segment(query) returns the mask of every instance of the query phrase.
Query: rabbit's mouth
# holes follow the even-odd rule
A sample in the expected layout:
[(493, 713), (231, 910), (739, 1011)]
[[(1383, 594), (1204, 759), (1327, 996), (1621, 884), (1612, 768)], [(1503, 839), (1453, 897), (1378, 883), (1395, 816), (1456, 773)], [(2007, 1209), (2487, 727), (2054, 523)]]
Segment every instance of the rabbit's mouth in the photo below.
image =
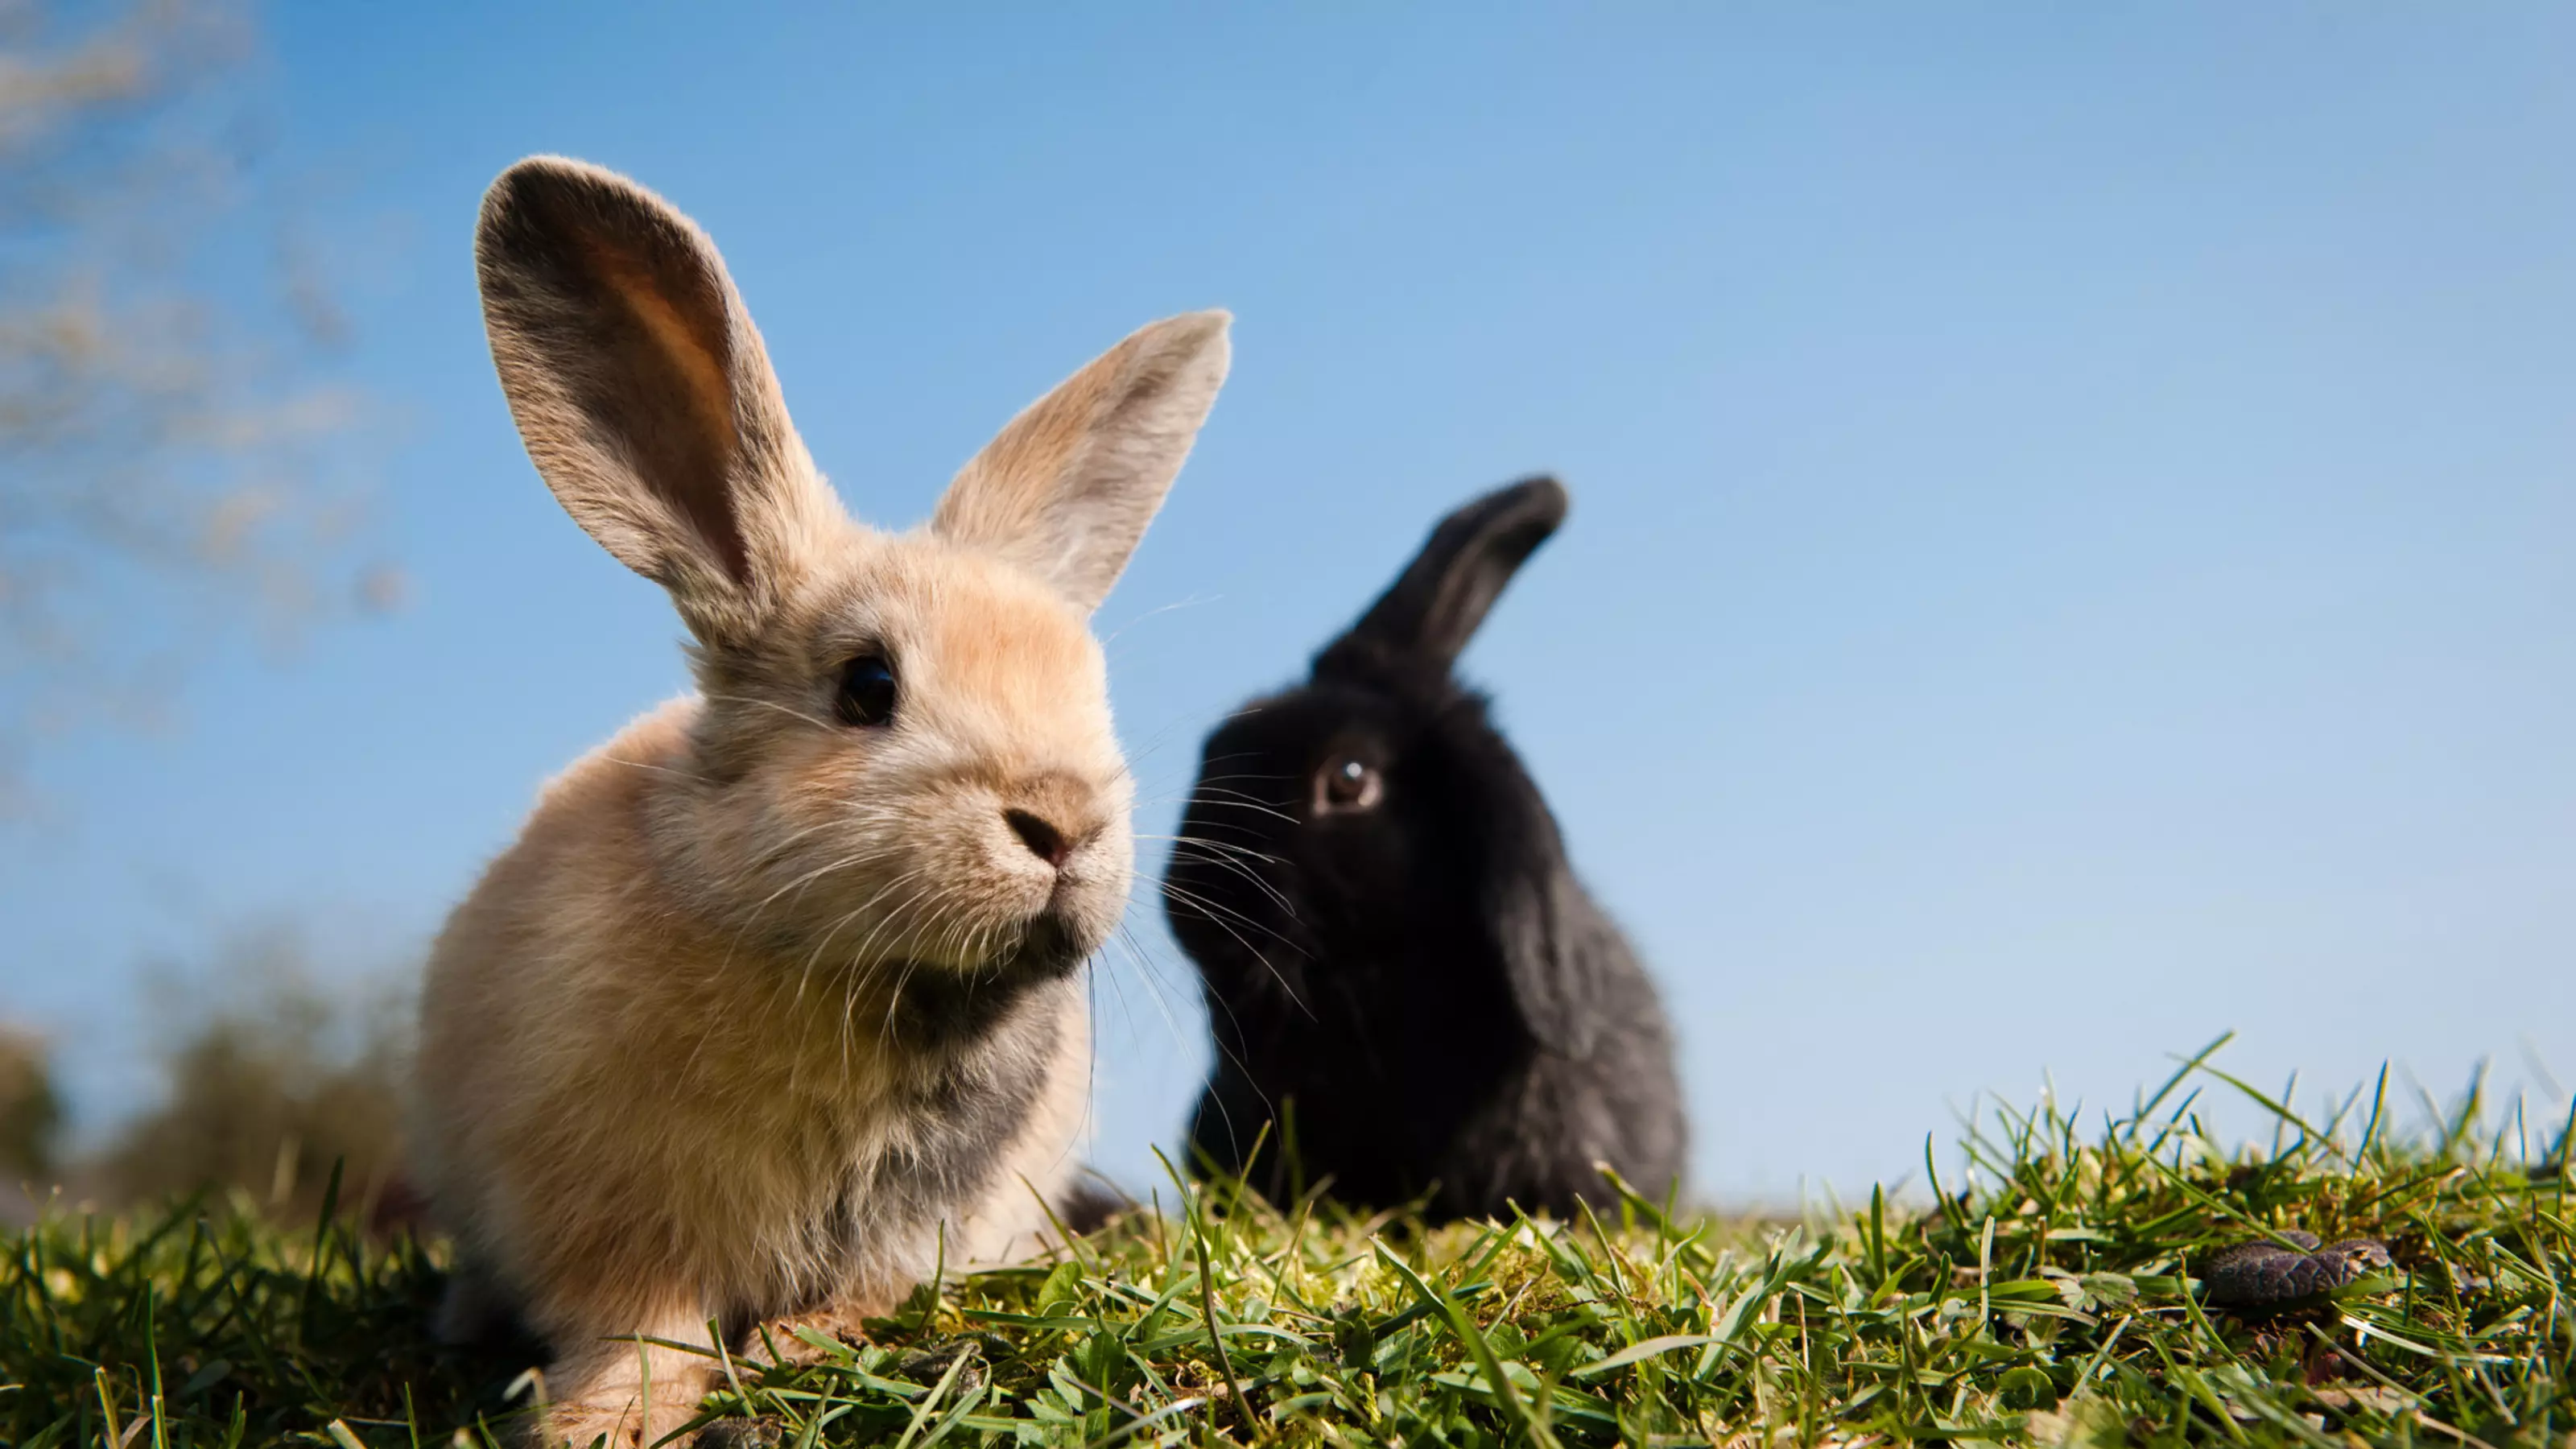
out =
[(972, 976), (993, 975), (1006, 979), (1024, 977), (1033, 981), (1050, 980), (1071, 973), (1090, 953), (1093, 944), (1082, 939), (1073, 925), (1060, 911), (1051, 906), (1026, 923), (1018, 943), (981, 969), (963, 974)]
[(944, 1046), (978, 1039), (1004, 1019), (1030, 990), (1074, 973), (1094, 949), (1064, 917), (1051, 909), (1029, 920), (1018, 943), (981, 965), (966, 968), (923, 965), (898, 973), (902, 984), (897, 1009), (907, 1040), (923, 1046)]

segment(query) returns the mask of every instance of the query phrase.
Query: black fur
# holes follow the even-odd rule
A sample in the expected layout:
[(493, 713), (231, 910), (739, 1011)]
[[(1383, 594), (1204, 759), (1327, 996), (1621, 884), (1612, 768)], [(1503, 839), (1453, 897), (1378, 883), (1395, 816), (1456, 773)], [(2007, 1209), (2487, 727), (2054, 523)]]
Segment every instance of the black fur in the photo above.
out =
[(1085, 1174), (1067, 1186), (1052, 1206), (1058, 1219), (1069, 1232), (1086, 1235), (1098, 1231), (1113, 1219), (1135, 1207), (1137, 1203), (1107, 1179), (1086, 1169)]
[[(1201, 971), (1218, 1057), (1192, 1126), (1192, 1153), (1219, 1170), (1237, 1171), (1267, 1128), (1256, 1183), (1272, 1195), (1329, 1175), (1335, 1197), (1381, 1207), (1426, 1195), (1437, 1218), (1501, 1213), (1509, 1202), (1559, 1213), (1614, 1197), (1594, 1166), (1604, 1160), (1641, 1191), (1660, 1195), (1682, 1174), (1687, 1134), (1668, 1028), (1651, 984), (1625, 940), (1575, 879), (1547, 803), (1489, 719), (1484, 699), (1457, 684), (1450, 667), (1516, 568), (1562, 522), (1566, 494), (1552, 479), (1534, 479), (1480, 498), (1443, 520), (1412, 565), (1348, 632), (1322, 649), (1305, 686), (1248, 704), (1210, 736), (1167, 877), (1170, 924)], [(1381, 788), (1373, 808), (1333, 813), (1318, 809), (1318, 772), (1344, 758), (1375, 768)]]

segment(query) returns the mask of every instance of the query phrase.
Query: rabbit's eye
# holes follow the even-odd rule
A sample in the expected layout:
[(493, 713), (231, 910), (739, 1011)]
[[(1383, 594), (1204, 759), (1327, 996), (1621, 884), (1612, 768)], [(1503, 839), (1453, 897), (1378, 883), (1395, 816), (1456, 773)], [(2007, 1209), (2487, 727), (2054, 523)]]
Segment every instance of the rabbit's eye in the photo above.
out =
[(1330, 760), (1316, 778), (1314, 796), (1315, 814), (1323, 814), (1363, 811), (1373, 808), (1379, 802), (1383, 786), (1378, 772), (1357, 758), (1344, 756)]
[(883, 655), (870, 653), (853, 658), (842, 668), (835, 708), (843, 722), (859, 726), (883, 726), (891, 723), (896, 710), (898, 689), (891, 663)]

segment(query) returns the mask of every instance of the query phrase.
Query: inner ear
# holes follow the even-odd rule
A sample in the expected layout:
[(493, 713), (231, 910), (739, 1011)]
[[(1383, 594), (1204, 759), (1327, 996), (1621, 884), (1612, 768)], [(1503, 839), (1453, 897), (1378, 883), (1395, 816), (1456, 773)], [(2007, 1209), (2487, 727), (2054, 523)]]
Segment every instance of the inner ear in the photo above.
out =
[(699, 535), (709, 554), (738, 585), (751, 581), (748, 552), (729, 483), (740, 441), (732, 402), (728, 302), (717, 280), (687, 267), (658, 276), (640, 257), (595, 234), (584, 245), (610, 305), (602, 313), (623, 321), (605, 341), (618, 361), (579, 375), (585, 409), (606, 424), (607, 441), (626, 447), (634, 473), (670, 503)]
[(945, 537), (992, 550), (1038, 575), (1087, 612), (1096, 607), (1116, 581), (1179, 470), (1211, 406), (1228, 367), (1227, 313), (1209, 311), (1168, 318), (1141, 328), (1026, 409), (959, 472), (942, 498), (930, 526)]
[(549, 487), (583, 529), (629, 567), (664, 585), (702, 643), (743, 637), (772, 607), (839, 510), (797, 442), (759, 340), (711, 241), (677, 209), (622, 176), (564, 158), (534, 157), (507, 169), (487, 194), (477, 232), (476, 258), (492, 355), (523, 439)]

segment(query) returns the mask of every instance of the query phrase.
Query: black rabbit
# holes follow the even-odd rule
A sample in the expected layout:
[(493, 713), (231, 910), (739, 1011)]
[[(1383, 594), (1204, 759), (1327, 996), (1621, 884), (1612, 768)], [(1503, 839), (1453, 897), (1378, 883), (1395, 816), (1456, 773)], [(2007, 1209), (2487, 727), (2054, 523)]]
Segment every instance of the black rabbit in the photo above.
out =
[(1315, 660), (1305, 686), (1249, 703), (1211, 734), (1166, 878), (1169, 921), (1201, 972), (1218, 1060), (1192, 1122), (1192, 1154), (1217, 1170), (1240, 1173), (1267, 1125), (1255, 1183), (1276, 1198), (1298, 1170), (1347, 1203), (1388, 1207), (1426, 1194), (1435, 1218), (1503, 1213), (1508, 1203), (1561, 1213), (1615, 1196), (1594, 1165), (1606, 1161), (1639, 1190), (1661, 1196), (1682, 1173), (1687, 1134), (1667, 1021), (1630, 946), (1574, 877), (1547, 804), (1473, 692), (1454, 680), (1451, 666), (1517, 567), (1562, 523), (1568, 498), (1556, 481), (1538, 477), (1481, 497), (1443, 519), (1401, 578)]

